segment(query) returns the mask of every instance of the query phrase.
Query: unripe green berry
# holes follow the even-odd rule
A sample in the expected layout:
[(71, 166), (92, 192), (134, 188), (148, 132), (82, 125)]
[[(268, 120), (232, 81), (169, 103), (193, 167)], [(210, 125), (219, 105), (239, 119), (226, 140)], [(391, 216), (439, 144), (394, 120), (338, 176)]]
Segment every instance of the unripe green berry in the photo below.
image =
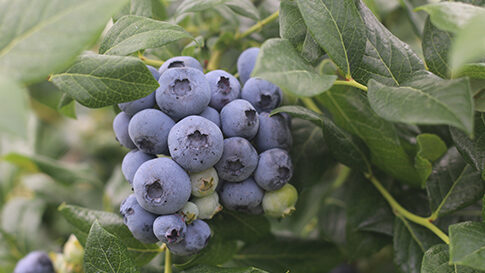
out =
[(67, 242), (64, 244), (63, 253), (65, 261), (72, 264), (83, 264), (84, 250), (82, 246), (75, 236), (71, 234)]
[(183, 217), (186, 224), (190, 224), (191, 223), (198, 218), (199, 214), (199, 209), (197, 205), (192, 202), (188, 201), (185, 205), (179, 212)]
[(291, 213), (295, 210), (295, 205), (298, 198), (298, 194), (295, 188), (291, 184), (287, 184), (280, 189), (275, 191), (266, 192), (263, 197), (262, 204), (265, 215), (272, 217), (278, 218), (282, 218), (292, 214)]
[(217, 213), (222, 210), (222, 207), (219, 202), (219, 198), (218, 194), (215, 192), (211, 194), (211, 195), (203, 197), (197, 198), (195, 198), (191, 201), (196, 204), (199, 209), (199, 219), (210, 219)]
[(203, 197), (212, 194), (215, 190), (218, 184), (219, 180), (218, 175), (215, 169), (212, 167), (208, 169), (197, 173), (193, 173), (190, 175), (192, 195), (196, 197)]

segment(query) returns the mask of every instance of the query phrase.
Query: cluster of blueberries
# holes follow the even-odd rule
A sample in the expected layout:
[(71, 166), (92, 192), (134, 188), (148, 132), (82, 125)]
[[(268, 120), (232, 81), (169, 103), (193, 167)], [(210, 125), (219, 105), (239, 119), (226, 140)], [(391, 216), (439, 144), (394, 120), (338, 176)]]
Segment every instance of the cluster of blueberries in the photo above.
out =
[(283, 94), (278, 87), (267, 81), (250, 77), (259, 49), (250, 47), (240, 55), (237, 65), (243, 89), (236, 77), (222, 70), (216, 70), (204, 74), (202, 66), (196, 59), (186, 56), (175, 57), (168, 60), (158, 69), (147, 66), (160, 85), (153, 93), (141, 99), (119, 104), (121, 111), (113, 120), (113, 127), (117, 140), (124, 146), (132, 150), (123, 158), (122, 171), (134, 191), (122, 204), (120, 210), (125, 223), (136, 238), (144, 243), (164, 242), (174, 255), (192, 255), (204, 249), (211, 235), (211, 229), (203, 219), (210, 219), (224, 207), (228, 209), (254, 214), (265, 214), (276, 217), (282, 217), (292, 212), (297, 198), (297, 191), (288, 183), (293, 173), (293, 166), (288, 151), (292, 144), (289, 115), (279, 114), (270, 116), (269, 112), (280, 105)]

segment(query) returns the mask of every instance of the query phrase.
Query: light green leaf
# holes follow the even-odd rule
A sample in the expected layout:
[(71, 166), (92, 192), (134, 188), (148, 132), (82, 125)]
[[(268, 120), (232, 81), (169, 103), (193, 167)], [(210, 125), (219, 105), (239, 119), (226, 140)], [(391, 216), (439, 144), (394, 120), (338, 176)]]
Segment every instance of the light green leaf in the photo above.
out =
[(259, 20), (259, 12), (258, 10), (250, 0), (230, 0), (225, 3), (226, 7), (227, 6), (237, 14), (250, 18), (254, 20)]
[(453, 36), (453, 34), (439, 29), (432, 24), (429, 18), (426, 21), (423, 33), (422, 42), (422, 46), (424, 58), (428, 67), (430, 71), (443, 78), (448, 78), (450, 71), (448, 60), (448, 56)]
[(27, 90), (16, 82), (2, 75), (0, 78), (0, 131), (12, 134), (25, 138), (27, 137), (27, 125), (28, 111)]
[(430, 206), (434, 216), (440, 216), (448, 214), (473, 204), (483, 196), (485, 192), (485, 185), (480, 177), (480, 173), (465, 163), (458, 151), (453, 146), (447, 153), (436, 165), (426, 184), (427, 193), (429, 198)]
[(485, 270), (485, 259), (483, 259), (485, 252), (485, 223), (473, 222), (464, 222), (449, 226), (450, 248), (450, 262), (454, 264), (468, 266), (480, 270)]
[(316, 73), (312, 66), (303, 59), (293, 47), (289, 41), (285, 39), (278, 39), (274, 38), (266, 41), (262, 46), (252, 74), (253, 77), (263, 78), (277, 85), (285, 91), (295, 94), (295, 95), (305, 97), (318, 95), (327, 90), (332, 86), (337, 77), (333, 75), (320, 75)]
[(432, 247), (425, 252), (422, 263), (421, 269), (421, 273), (480, 273), (480, 272), (467, 267), (454, 265), (449, 265), (449, 249), (448, 245), (444, 244), (439, 244)]
[(415, 124), (447, 124), (458, 128), (471, 135), (473, 131), (473, 102), (471, 90), (468, 79), (464, 78), (452, 80), (443, 80), (429, 73), (424, 73), (415, 77), (412, 82), (409, 82), (399, 87), (394, 87), (386, 86), (374, 80), (369, 81), (368, 88), (368, 98), (373, 110), (380, 116), (388, 120), (395, 122), (401, 122)]
[(421, 6), (416, 9), (418, 11), (425, 11), (430, 15), (431, 21), (433, 24), (442, 30), (454, 33), (458, 33), (469, 22), (472, 17), (477, 16), (485, 16), (485, 8), (480, 7), (469, 4), (458, 2), (453, 2), (443, 1), (445, 2), (434, 3)]
[(217, 6), (225, 3), (230, 0), (184, 0), (178, 7), (175, 13), (175, 15), (179, 15), (190, 12), (197, 12), (216, 7)]
[(359, 63), (362, 59), (366, 43), (365, 36), (366, 31), (353, 0), (298, 0), (297, 2), (301, 13), (308, 28), (316, 41), (327, 53), (337, 66), (341, 68), (346, 75), (351, 75), (352, 66)]
[(130, 11), (129, 11), (131, 15), (136, 15), (151, 18), (160, 20), (164, 20), (166, 16), (166, 10), (164, 5), (161, 0), (131, 0), (130, 7)]
[(416, 139), (418, 150), (416, 154), (415, 161), (415, 167), (418, 171), (422, 179), (422, 181), (426, 181), (432, 171), (432, 162), (436, 160), (442, 156), (447, 150), (446, 144), (441, 139), (439, 136), (432, 134), (421, 134), (416, 137)]
[(292, 117), (296, 117), (311, 121), (315, 121), (318, 125), (321, 125), (324, 118), (324, 116), (306, 108), (301, 106), (292, 105), (288, 105), (286, 106), (282, 106), (277, 108), (272, 111), (271, 112), (271, 116), (272, 115), (283, 112), (290, 114)]
[(471, 62), (480, 61), (485, 55), (485, 32), (484, 28), (485, 22), (485, 8), (480, 8), (484, 11), (479, 15), (477, 15), (469, 20), (457, 34), (451, 46), (449, 58), (451, 67), (454, 72), (460, 73), (461, 68), (467, 63)]
[(94, 44), (112, 15), (122, 8), (126, 1), (116, 0), (88, 0), (84, 1), (68, 0), (17, 0), (13, 1), (0, 1), (0, 18), (2, 18), (2, 24), (0, 30), (0, 75), (10, 75), (24, 83), (33, 83), (43, 80), (50, 74), (62, 71), (74, 62), (76, 57), (85, 49)]
[(456, 75), (456, 77), (462, 77), (466, 76), (475, 79), (485, 79), (485, 63), (470, 63), (463, 65), (459, 70)]
[(204, 38), (203, 36), (196, 36), (194, 40), (185, 46), (181, 54), (184, 56), (194, 56), (196, 52), (200, 52), (200, 50), (204, 47), (205, 43)]
[(130, 15), (123, 17), (112, 26), (100, 46), (99, 52), (102, 54), (115, 55), (128, 55), (134, 52), (150, 48), (158, 48), (183, 38), (192, 38), (192, 36), (181, 27), (176, 25), (139, 16)]
[(155, 90), (159, 85), (145, 65), (138, 58), (90, 54), (83, 56), (71, 67), (64, 73), (52, 75), (51, 79), (57, 87), (68, 94), (77, 101), (83, 105), (93, 108), (97, 108), (137, 99), (146, 96)]
[(128, 256), (128, 252), (126, 248), (122, 243), (120, 239), (111, 234), (100, 226), (101, 225), (96, 220), (91, 227), (87, 239), (84, 256), (84, 269), (86, 273), (97, 273), (101, 272), (114, 273), (126, 273), (124, 272), (134, 273), (139, 272), (136, 268), (132, 259)]
[(57, 108), (59, 112), (65, 116), (75, 119), (76, 119), (76, 113), (75, 102), (73, 98), (68, 95), (69, 94), (64, 93), (59, 102)]

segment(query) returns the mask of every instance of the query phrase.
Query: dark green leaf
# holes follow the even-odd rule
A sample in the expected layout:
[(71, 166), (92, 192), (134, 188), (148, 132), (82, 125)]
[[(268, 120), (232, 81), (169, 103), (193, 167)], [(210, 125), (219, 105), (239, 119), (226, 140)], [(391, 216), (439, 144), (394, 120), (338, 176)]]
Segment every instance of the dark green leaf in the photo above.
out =
[(180, 26), (140, 16), (129, 15), (123, 17), (114, 24), (109, 30), (99, 48), (99, 52), (103, 54), (114, 55), (128, 55), (134, 52), (150, 48), (158, 48), (181, 39), (184, 38), (191, 38), (193, 37)]
[(474, 270), (470, 268), (462, 266), (452, 265), (449, 264), (449, 249), (448, 245), (444, 244), (439, 244), (430, 248), (425, 252), (422, 263), (421, 269), (420, 273), (479, 273), (479, 271)]
[(18, 0), (14, 1), (1, 1), (0, 6), (0, 18), (2, 18), (2, 25), (0, 32), (0, 74), (5, 75), (10, 75), (24, 83), (33, 83), (45, 79), (49, 74), (59, 72), (65, 69), (74, 62), (76, 56), (95, 42), (109, 20), (114, 14), (122, 8), (126, 1), (114, 0), (61, 1), (49, 0), (34, 1), (29, 0)]
[(159, 253), (157, 244), (143, 244), (133, 237), (131, 233), (124, 224), (122, 218), (116, 214), (103, 211), (98, 211), (71, 205), (62, 204), (59, 208), (60, 212), (69, 223), (75, 227), (77, 231), (76, 235), (82, 244), (85, 244), (85, 239), (88, 234), (92, 224), (96, 221), (98, 221), (100, 225), (110, 233), (122, 240), (124, 245), (128, 248), (129, 254), (133, 259), (137, 265), (143, 265), (147, 263)]
[(325, 242), (313, 240), (303, 240), (278, 238), (271, 240), (265, 240), (255, 244), (245, 247), (234, 257), (234, 261), (238, 264), (244, 265), (253, 266), (272, 272), (304, 272), (308, 273), (317, 272), (327, 272), (335, 266), (342, 262), (342, 258), (337, 248), (334, 246)]
[(394, 224), (394, 238), (393, 242), (394, 252), (394, 262), (398, 265), (402, 272), (411, 273), (420, 273), (421, 265), (424, 253), (431, 247), (436, 244), (440, 243), (440, 239), (430, 231), (423, 227), (413, 223), (402, 217), (396, 217)]
[(7, 132), (21, 137), (26, 138), (27, 134), (27, 121), (28, 111), (27, 90), (14, 81), (2, 75), (0, 78), (0, 128), (2, 132)]
[(297, 48), (302, 43), (305, 38), (307, 31), (306, 25), (295, 1), (285, 0), (280, 2), (279, 25), (280, 37), (288, 40)]
[(84, 269), (86, 273), (95, 273), (102, 272), (117, 273), (128, 272), (133, 273), (138, 272), (131, 257), (128, 256), (128, 252), (126, 248), (122, 243), (120, 239), (110, 233), (101, 227), (97, 220), (95, 221), (90, 229), (86, 244), (84, 256)]
[(259, 12), (258, 10), (250, 0), (230, 0), (225, 3), (226, 7), (227, 6), (237, 14), (250, 18), (254, 20), (259, 20)]
[(75, 183), (87, 182), (98, 186), (101, 183), (98, 178), (94, 176), (91, 170), (70, 166), (65, 163), (54, 160), (40, 155), (32, 156), (28, 156), (15, 153), (10, 153), (3, 156), (3, 159), (8, 162), (24, 169), (30, 172), (41, 172), (51, 177), (56, 181), (63, 184), (68, 185)]
[(485, 223), (473, 222), (464, 222), (449, 226), (450, 248), (450, 262), (454, 264), (468, 266), (480, 270), (485, 270), (485, 259), (483, 259), (485, 252)]
[(97, 108), (137, 99), (146, 96), (155, 90), (159, 85), (142, 61), (136, 58), (130, 57), (110, 56), (90, 54), (81, 57), (79, 61), (63, 73), (53, 75), (51, 79), (61, 90), (67, 93), (78, 102), (88, 107)]
[(460, 129), (471, 135), (473, 131), (473, 103), (472, 94), (469, 81), (465, 78), (450, 80), (443, 80), (431, 74), (427, 73), (414, 77), (412, 82), (409, 82), (399, 87), (394, 87), (386, 86), (374, 80), (369, 81), (368, 88), (368, 97), (372, 108), (377, 114), (386, 119), (391, 121), (415, 124), (444, 124), (451, 125)]
[(482, 198), (485, 192), (485, 186), (483, 182), (480, 178), (480, 173), (475, 170), (464, 162), (456, 148), (451, 148), (443, 158), (439, 162), (434, 169), (432, 174), (426, 184), (427, 191), (430, 201), (430, 207), (434, 215), (439, 216), (449, 213), (468, 206), (474, 203), (481, 198)]
[(347, 76), (350, 76), (353, 68), (355, 64), (359, 64), (363, 56), (366, 43), (365, 34), (366, 30), (353, 0), (298, 0), (298, 4), (300, 11), (309, 30), (318, 44), (324, 49), (337, 66), (341, 68)]
[(76, 115), (75, 102), (73, 98), (68, 95), (69, 94), (64, 93), (59, 102), (58, 107), (58, 111), (62, 114), (68, 117), (76, 119)]
[(262, 270), (254, 267), (244, 267), (230, 268), (220, 267), (205, 265), (200, 265), (193, 267), (190, 269), (184, 271), (184, 272), (189, 273), (264, 273), (267, 272)]
[(474, 96), (475, 108), (475, 110), (483, 113), (484, 111), (485, 113), (485, 89), (480, 91)]
[(473, 5), (459, 2), (446, 2), (434, 3), (422, 6), (415, 10), (421, 10), (427, 12), (430, 16), (432, 23), (436, 26), (442, 30), (451, 32), (456, 33), (460, 31), (466, 25), (469, 20), (475, 16), (481, 16), (485, 15), (485, 8), (478, 7)]
[(205, 265), (218, 265), (223, 264), (231, 259), (238, 249), (236, 240), (228, 240), (224, 238), (219, 234), (215, 233), (213, 237), (209, 241), (208, 246), (193, 258), (185, 263), (183, 264), (176, 265), (179, 269), (184, 269), (192, 267), (196, 267), (202, 264)]
[(304, 59), (310, 63), (314, 64), (320, 60), (321, 58), (325, 53), (322, 49), (316, 42), (309, 32), (307, 32), (304, 42), (303, 42), (301, 54)]
[(251, 76), (262, 78), (272, 82), (277, 85), (285, 91), (290, 92), (298, 96), (308, 97), (317, 95), (329, 89), (333, 84), (337, 77), (333, 75), (321, 75), (316, 72), (311, 65), (304, 60), (293, 47), (289, 41), (284, 39), (269, 39), (262, 46), (256, 63)]
[(432, 134), (419, 134), (416, 139), (418, 151), (417, 151), (415, 159), (415, 167), (418, 171), (422, 179), (422, 181), (426, 181), (432, 171), (432, 162), (436, 160), (442, 156), (447, 151), (447, 147), (445, 143), (441, 139), (439, 136)]
[(422, 46), (424, 58), (428, 67), (430, 71), (443, 78), (448, 78), (449, 76), (450, 70), (448, 62), (448, 58), (451, 42), (453, 37), (451, 33), (441, 30), (436, 27), (431, 23), (430, 19), (427, 19), (424, 29), (422, 40)]
[(362, 139), (369, 149), (370, 153), (371, 162), (382, 170), (403, 182), (417, 187), (421, 186), (422, 181), (418, 173), (414, 167), (414, 162), (406, 152), (395, 127), (392, 123), (386, 121), (375, 114), (368, 103), (367, 98), (360, 90), (348, 87), (335, 87), (318, 97), (320, 102), (330, 111), (337, 126)]
[(270, 223), (264, 216), (258, 215), (248, 215), (228, 210), (224, 210), (223, 212), (216, 215), (209, 223), (211, 226), (214, 233), (219, 235), (226, 240), (241, 240), (250, 243), (259, 241), (265, 239), (269, 236), (271, 236), (270, 231)]
[(162, 4), (161, 0), (131, 0), (130, 9), (130, 14), (135, 15), (151, 18), (161, 20), (165, 19), (166, 15), (166, 12), (164, 4)]
[(289, 114), (293, 117), (295, 117), (307, 120), (316, 122), (317, 125), (321, 125), (324, 118), (323, 116), (307, 108), (300, 106), (293, 105), (290, 105), (286, 106), (282, 106), (275, 109), (271, 112), (271, 115), (284, 112)]
[(475, 122), (474, 139), (471, 139), (462, 132), (454, 128), (450, 128), (451, 135), (458, 149), (466, 161), (476, 169), (482, 172), (482, 179), (485, 180), (485, 113), (477, 113), (475, 116)]

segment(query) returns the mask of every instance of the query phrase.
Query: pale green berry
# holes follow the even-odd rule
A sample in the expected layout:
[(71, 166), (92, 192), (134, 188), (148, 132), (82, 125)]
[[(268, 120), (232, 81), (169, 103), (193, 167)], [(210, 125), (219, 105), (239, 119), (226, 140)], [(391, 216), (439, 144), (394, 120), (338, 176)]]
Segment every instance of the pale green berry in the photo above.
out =
[(185, 205), (179, 212), (183, 217), (186, 224), (190, 224), (191, 223), (198, 218), (199, 214), (199, 209), (197, 205), (192, 202), (188, 201)]
[(263, 197), (262, 204), (265, 215), (272, 217), (279, 218), (285, 217), (291, 214), (295, 209), (295, 205), (298, 198), (298, 194), (295, 188), (291, 184), (287, 184), (280, 189), (275, 191), (266, 192)]
[(217, 213), (222, 210), (222, 207), (219, 202), (219, 198), (218, 194), (215, 192), (211, 194), (211, 195), (203, 197), (197, 198), (195, 198), (191, 201), (196, 204), (199, 209), (199, 219), (210, 219)]
[(193, 173), (190, 175), (192, 195), (196, 197), (203, 197), (212, 194), (215, 190), (218, 184), (219, 180), (218, 175), (215, 169), (212, 167), (208, 169), (197, 173)]
[(83, 264), (84, 250), (82, 246), (75, 236), (71, 234), (68, 240), (64, 245), (63, 251), (64, 259), (68, 262), (74, 264)]

